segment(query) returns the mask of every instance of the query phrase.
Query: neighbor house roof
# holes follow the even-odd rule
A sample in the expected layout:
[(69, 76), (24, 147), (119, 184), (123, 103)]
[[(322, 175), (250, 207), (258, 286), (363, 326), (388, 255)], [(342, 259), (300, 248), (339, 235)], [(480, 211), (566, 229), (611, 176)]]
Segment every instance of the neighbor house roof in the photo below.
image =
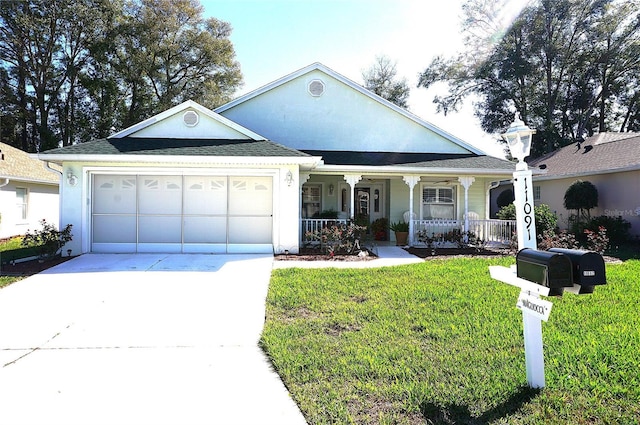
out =
[(4, 143), (0, 143), (0, 179), (6, 179), (49, 184), (59, 184), (59, 175), (46, 168), (44, 162), (37, 159), (32, 158), (30, 154)]
[(529, 166), (544, 170), (545, 174), (537, 178), (543, 180), (570, 177), (576, 177), (640, 169), (640, 133), (601, 133), (586, 139), (583, 143), (578, 143), (561, 148), (551, 153), (529, 162)]

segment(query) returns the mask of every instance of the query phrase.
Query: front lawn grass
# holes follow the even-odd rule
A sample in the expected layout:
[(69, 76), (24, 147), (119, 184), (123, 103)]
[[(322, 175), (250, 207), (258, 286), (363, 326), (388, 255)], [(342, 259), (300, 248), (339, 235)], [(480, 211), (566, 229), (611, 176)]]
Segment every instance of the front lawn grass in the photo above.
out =
[(580, 296), (569, 294), (549, 299), (554, 303), (549, 322), (543, 322), (546, 375), (546, 388), (540, 391), (527, 388), (522, 330), (522, 313), (515, 307), (519, 289), (491, 279), (488, 270), (489, 265), (511, 265), (512, 258), (470, 259), (432, 260), (419, 265), (374, 269), (282, 269), (274, 271), (267, 300), (267, 322), (260, 342), (310, 424), (348, 423), (415, 424), (554, 424), (638, 424), (640, 416), (640, 316), (638, 312), (640, 261), (631, 261), (618, 265), (607, 265), (608, 285), (597, 287), (594, 294)]

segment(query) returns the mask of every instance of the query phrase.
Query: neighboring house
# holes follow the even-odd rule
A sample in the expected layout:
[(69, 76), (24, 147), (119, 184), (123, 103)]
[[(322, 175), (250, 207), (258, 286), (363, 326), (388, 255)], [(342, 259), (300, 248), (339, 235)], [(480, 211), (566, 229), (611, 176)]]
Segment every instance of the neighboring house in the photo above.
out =
[(107, 138), (44, 152), (38, 157), (64, 166), (62, 222), (74, 224), (73, 252), (298, 252), (306, 230), (327, 224), (316, 217), (324, 210), (337, 210), (341, 222), (355, 217), (371, 222), (381, 217), (394, 221), (411, 218), (414, 242), (417, 230), (441, 232), (481, 223), (487, 238), (500, 223), (488, 220), (488, 192), (493, 183), (511, 177), (513, 163), (488, 156), (472, 146), (383, 99), (317, 62), (212, 111), (190, 100)]
[(598, 189), (598, 207), (590, 211), (592, 216), (600, 216), (621, 217), (632, 224), (630, 234), (640, 236), (640, 133), (600, 133), (587, 139), (583, 142), (564, 147), (529, 163), (531, 167), (541, 169), (545, 174), (534, 175), (534, 190), (538, 191), (539, 203), (546, 204), (560, 217), (559, 224), (563, 229), (567, 227), (570, 212), (564, 208), (564, 195), (571, 184), (578, 180), (589, 181)]
[(59, 191), (60, 171), (47, 170), (45, 162), (33, 158), (27, 153), (4, 143), (0, 143), (0, 239), (25, 234), (27, 230), (35, 230), (40, 228), (39, 222), (43, 219), (57, 226), (59, 222)]

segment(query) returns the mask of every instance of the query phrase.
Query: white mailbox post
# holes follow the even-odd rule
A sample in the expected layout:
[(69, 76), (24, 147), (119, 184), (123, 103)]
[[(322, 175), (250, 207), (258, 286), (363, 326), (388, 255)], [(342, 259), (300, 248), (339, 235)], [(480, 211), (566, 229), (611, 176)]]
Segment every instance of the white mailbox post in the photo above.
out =
[[(547, 320), (551, 309), (551, 302), (539, 298), (540, 295), (548, 296), (549, 288), (517, 277), (515, 270), (498, 266), (490, 268), (491, 276), (495, 279), (521, 288), (521, 292), (516, 306), (522, 310), (526, 368), (528, 385), (533, 388), (541, 388), (545, 387), (544, 362), (541, 320)], [(502, 138), (507, 142), (512, 156), (517, 159), (516, 170), (513, 174), (514, 180), (514, 191), (516, 215), (516, 228), (518, 240), (518, 249), (528, 248), (537, 249), (533, 196), (532, 173), (524, 159), (529, 155), (532, 138), (535, 131), (524, 124), (517, 112), (514, 121)]]

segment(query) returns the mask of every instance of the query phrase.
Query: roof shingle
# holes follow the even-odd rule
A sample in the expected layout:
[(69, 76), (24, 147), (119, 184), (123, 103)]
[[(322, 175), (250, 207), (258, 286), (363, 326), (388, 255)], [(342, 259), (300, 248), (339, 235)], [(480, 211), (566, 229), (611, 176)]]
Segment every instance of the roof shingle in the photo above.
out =
[(631, 133), (625, 138), (618, 133), (616, 137), (607, 136), (603, 133), (592, 137), (580, 144), (569, 145), (530, 162), (530, 166), (546, 170), (544, 178), (594, 174), (626, 169), (640, 168), (640, 136), (636, 133)]
[(202, 156), (206, 157), (217, 156), (242, 156), (265, 157), (305, 157), (309, 155), (267, 140), (242, 139), (238, 140), (161, 138), (145, 138), (125, 137), (123, 138), (101, 139), (46, 151), (42, 154), (61, 155), (145, 155)]
[(0, 143), (0, 150), (5, 159), (0, 160), (0, 178), (7, 178), (27, 181), (49, 183), (59, 183), (59, 176), (45, 168), (43, 161), (31, 158), (28, 153), (4, 143)]

